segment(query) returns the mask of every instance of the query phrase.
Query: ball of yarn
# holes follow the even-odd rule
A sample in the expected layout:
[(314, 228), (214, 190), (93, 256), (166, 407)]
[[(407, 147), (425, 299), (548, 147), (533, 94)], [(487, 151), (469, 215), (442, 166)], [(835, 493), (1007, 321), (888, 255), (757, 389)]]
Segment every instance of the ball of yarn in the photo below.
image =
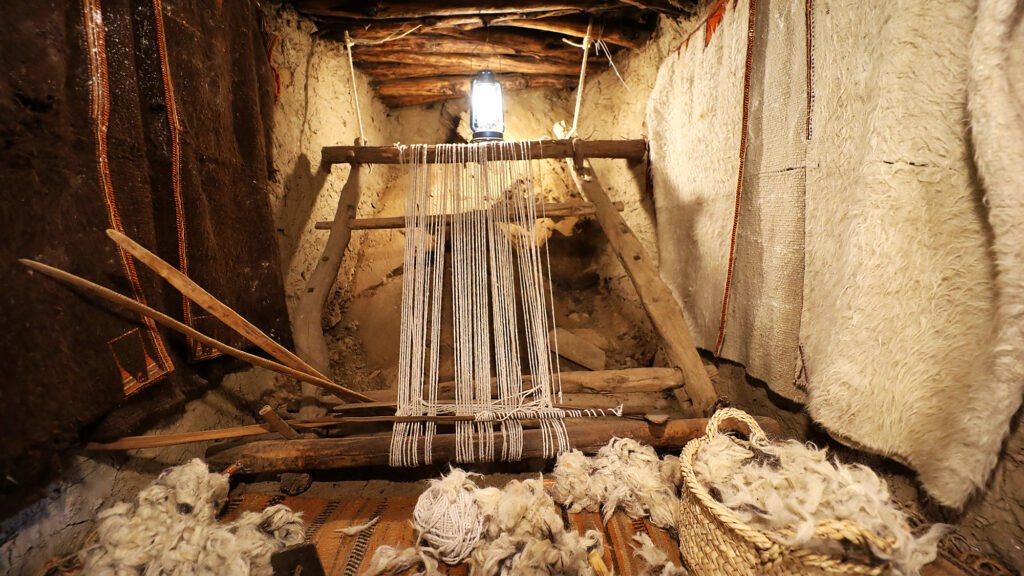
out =
[(484, 520), (475, 498), (476, 485), (468, 477), (468, 473), (454, 468), (449, 475), (439, 480), (433, 480), (428, 488), (419, 498), (415, 507), (413, 521), (414, 525), (431, 547), (438, 551), (440, 558), (448, 564), (456, 564), (469, 556), (481, 538), (484, 526)]

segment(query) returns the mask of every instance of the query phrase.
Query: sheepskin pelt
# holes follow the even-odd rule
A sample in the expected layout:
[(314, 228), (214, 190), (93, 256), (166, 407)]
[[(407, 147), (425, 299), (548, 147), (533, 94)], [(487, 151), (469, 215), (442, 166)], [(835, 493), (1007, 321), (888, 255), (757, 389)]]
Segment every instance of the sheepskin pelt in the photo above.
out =
[(605, 522), (609, 520), (616, 509), (620, 509), (633, 518), (650, 517), (651, 522), (663, 528), (674, 529), (678, 526), (679, 488), (681, 481), (678, 457), (668, 456), (662, 461), (653, 448), (628, 438), (614, 438), (593, 457), (588, 457), (576, 449), (559, 455), (552, 474), (553, 483), (549, 490), (555, 501), (567, 507), (574, 513), (582, 511), (601, 511)]
[[(600, 553), (603, 548), (603, 535), (594, 529), (583, 535), (565, 527), (558, 508), (544, 487), (542, 478), (510, 482), (503, 488), (477, 488), (470, 475), (459, 469), (452, 469), (448, 475), (431, 483), (432, 493), (423, 495), (436, 511), (428, 518), (453, 520), (442, 522), (424, 522), (424, 516), (417, 515), (413, 523), (418, 534), (417, 545), (401, 550), (385, 546), (377, 549), (364, 576), (398, 573), (419, 567), (418, 576), (434, 576), (438, 574), (439, 558), (449, 555), (462, 547), (451, 540), (459, 533), (474, 543), (467, 562), (471, 576), (564, 575), (591, 576), (595, 574), (588, 557), (593, 550)], [(476, 504), (469, 508), (461, 503), (462, 495), (469, 493)], [(454, 518), (450, 512), (457, 508), (462, 517)]]
[(815, 0), (807, 3), (758, 2), (750, 63), (749, 121), (742, 191), (736, 213), (736, 188), (742, 122), (746, 15), (742, 1), (728, 2), (713, 35), (708, 26), (663, 62), (647, 113), (663, 275), (684, 307), (697, 346), (713, 351), (720, 322), (734, 215), (738, 214), (733, 273), (722, 356), (744, 364), (749, 374), (766, 381), (777, 392), (807, 404), (808, 413), (839, 441), (899, 460), (916, 470), (926, 491), (940, 503), (958, 508), (988, 480), (1024, 386), (1024, 212), (1022, 186), (1021, 33), (1020, 0), (964, 0)]
[(257, 513), (248, 511), (229, 524), (217, 524), (216, 517), (228, 497), (228, 479), (223, 475), (209, 472), (207, 465), (199, 458), (187, 464), (167, 469), (152, 483), (139, 493), (134, 503), (121, 502), (99, 514), (95, 542), (80, 552), (85, 575), (110, 576), (166, 575), (183, 576), (197, 575), (267, 576), (271, 574), (270, 557), (273, 552), (304, 541), (304, 532), (300, 516), (281, 504)]
[(906, 513), (892, 501), (887, 484), (870, 468), (830, 461), (826, 451), (795, 441), (740, 444), (727, 435), (718, 435), (702, 446), (693, 458), (693, 471), (699, 484), (749, 526), (767, 532), (768, 536), (783, 544), (837, 556), (856, 556), (858, 551), (839, 542), (815, 537), (816, 524), (822, 520), (846, 520), (851, 521), (897, 544), (893, 554), (877, 549), (863, 550), (864, 560), (873, 557), (892, 561), (896, 574), (917, 575), (921, 567), (935, 559), (938, 540), (945, 532), (945, 525), (935, 525), (919, 537), (912, 533)]

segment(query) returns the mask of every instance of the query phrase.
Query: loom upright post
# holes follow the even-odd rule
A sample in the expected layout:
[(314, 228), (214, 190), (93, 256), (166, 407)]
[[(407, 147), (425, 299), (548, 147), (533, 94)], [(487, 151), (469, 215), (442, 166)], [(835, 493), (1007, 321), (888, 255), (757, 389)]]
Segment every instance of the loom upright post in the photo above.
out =
[(656, 266), (626, 222), (616, 209), (591, 168), (584, 165), (577, 165), (569, 159), (575, 181), (581, 192), (596, 207), (595, 218), (607, 236), (609, 243), (632, 282), (639, 298), (662, 342), (669, 362), (680, 369), (684, 376), (684, 387), (676, 389), (676, 396), (682, 401), (681, 394), (686, 394), (699, 414), (708, 415), (717, 400), (717, 394), (697, 351), (681, 309), (670, 290), (661, 277)]
[[(298, 355), (319, 371), (325, 373), (330, 371), (329, 353), (322, 329), (322, 318), (324, 305), (338, 275), (343, 257), (352, 236), (348, 221), (354, 216), (360, 197), (360, 177), (363, 169), (360, 164), (353, 163), (349, 177), (342, 190), (337, 210), (324, 251), (309, 279), (296, 307), (293, 328), (294, 345)], [(303, 383), (300, 418), (309, 419), (322, 415), (326, 410), (320, 403), (320, 390), (314, 386)]]

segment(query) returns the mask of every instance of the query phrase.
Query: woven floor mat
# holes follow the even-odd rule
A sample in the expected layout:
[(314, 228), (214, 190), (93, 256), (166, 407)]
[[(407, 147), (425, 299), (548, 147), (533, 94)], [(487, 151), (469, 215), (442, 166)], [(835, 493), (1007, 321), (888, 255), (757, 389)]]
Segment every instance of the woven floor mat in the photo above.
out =
[[(305, 537), (316, 546), (327, 576), (355, 576), (365, 571), (377, 546), (388, 545), (401, 549), (413, 544), (413, 530), (410, 523), (417, 497), (411, 496), (387, 498), (339, 500), (316, 498), (273, 496), (261, 494), (248, 494), (232, 497), (222, 520), (231, 521), (244, 511), (258, 511), (275, 504), (283, 504), (296, 511), (301, 511), (307, 527)], [(606, 542), (604, 559), (607, 566), (614, 569), (615, 574), (628, 576), (641, 573), (642, 562), (633, 557), (632, 535), (647, 533), (657, 547), (666, 551), (673, 562), (680, 564), (678, 541), (674, 536), (644, 520), (634, 520), (618, 511), (605, 526), (597, 513), (570, 514), (563, 511), (562, 516), (567, 525), (582, 533), (591, 529), (602, 530)], [(365, 523), (378, 516), (380, 521), (355, 536), (345, 536), (336, 530)], [(443, 573), (461, 576), (468, 574), (467, 566), (461, 565), (452, 567), (442, 564)]]

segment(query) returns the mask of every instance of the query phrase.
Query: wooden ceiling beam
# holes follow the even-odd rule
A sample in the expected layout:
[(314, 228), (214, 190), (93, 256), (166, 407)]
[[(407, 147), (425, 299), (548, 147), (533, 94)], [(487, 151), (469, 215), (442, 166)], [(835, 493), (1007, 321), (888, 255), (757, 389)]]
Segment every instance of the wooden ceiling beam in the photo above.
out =
[[(445, 76), (441, 77), (407, 79), (380, 83), (376, 88), (377, 94), (384, 103), (390, 107), (400, 107), (465, 97), (468, 95), (471, 80), (474, 76)], [(575, 76), (545, 75), (516, 75), (499, 75), (498, 78), (504, 91), (515, 91), (530, 88), (555, 88), (562, 89), (574, 87), (579, 79)]]
[(598, 2), (583, 0), (541, 1), (519, 0), (450, 0), (442, 3), (426, 1), (372, 1), (346, 2), (335, 0), (293, 0), (298, 11), (310, 14), (343, 17), (357, 19), (393, 19), (477, 15), (489, 15), (514, 13), (527, 14), (559, 11), (597, 13), (614, 9), (629, 8), (629, 4), (621, 2)]
[(435, 34), (412, 34), (408, 36), (381, 44), (375, 44), (363, 46), (356, 43), (353, 53), (355, 57), (364, 54), (376, 54), (393, 52), (446, 53), (459, 53), (489, 55), (521, 55), (526, 54), (511, 46), (453, 35)]
[[(578, 38), (585, 38), (589, 24), (585, 19), (571, 18), (551, 18), (535, 19), (510, 17), (508, 18), (496, 18), (490, 22), (488, 26), (500, 26), (520, 28), (550, 32)], [(622, 30), (617, 27), (613, 28), (601, 22), (596, 22), (592, 35), (596, 39), (603, 39), (608, 43), (631, 48), (638, 48), (643, 45), (640, 35)]]
[[(427, 69), (441, 67), (456, 67), (456, 74), (471, 74), (484, 69), (492, 70), (496, 73), (516, 73), (566, 75), (579, 74), (579, 62), (538, 59), (499, 55), (493, 56), (470, 54), (430, 54), (414, 52), (394, 52), (362, 53), (354, 52), (356, 62), (369, 73), (372, 68), (365, 65), (390, 63), (406, 66), (409, 72), (416, 75), (407, 77), (418, 77), (445, 74), (435, 74), (417, 73), (419, 68)], [(595, 59), (594, 65), (599, 66), (604, 63)]]

